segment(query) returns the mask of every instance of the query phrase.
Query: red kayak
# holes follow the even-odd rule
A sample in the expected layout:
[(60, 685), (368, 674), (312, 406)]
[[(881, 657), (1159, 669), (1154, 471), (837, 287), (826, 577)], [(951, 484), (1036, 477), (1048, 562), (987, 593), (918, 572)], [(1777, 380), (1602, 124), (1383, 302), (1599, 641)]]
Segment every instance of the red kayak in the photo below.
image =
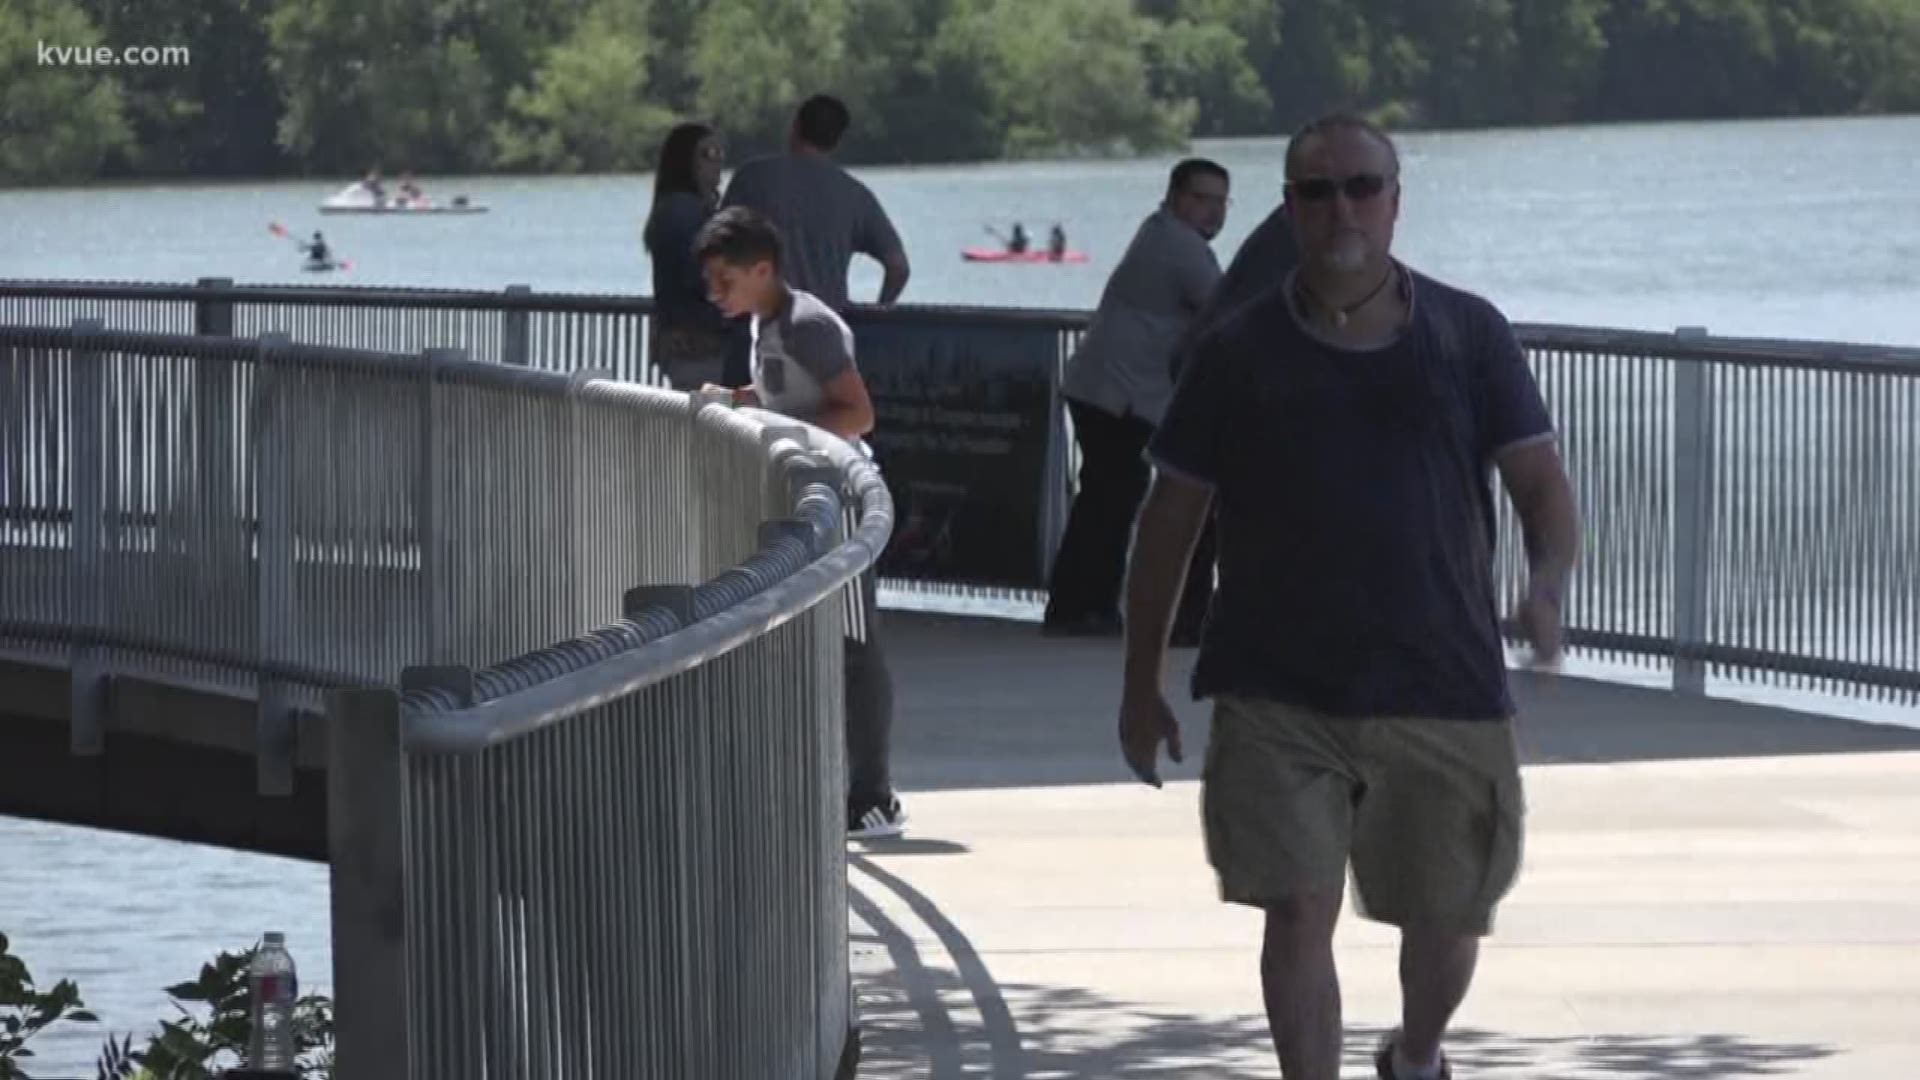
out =
[(1040, 263), (1058, 262), (1083, 263), (1089, 259), (1084, 252), (1067, 251), (1057, 261), (1045, 251), (1031, 251), (1016, 253), (1002, 249), (966, 248), (961, 251), (962, 260), (973, 262)]

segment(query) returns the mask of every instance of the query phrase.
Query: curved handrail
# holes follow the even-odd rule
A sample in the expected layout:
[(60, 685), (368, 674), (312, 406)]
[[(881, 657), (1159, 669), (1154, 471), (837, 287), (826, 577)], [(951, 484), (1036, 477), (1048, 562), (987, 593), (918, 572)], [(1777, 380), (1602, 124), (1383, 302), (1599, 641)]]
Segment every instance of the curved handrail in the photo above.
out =
[[(625, 648), (598, 656), (582, 641), (560, 643), (507, 663), (545, 672), (543, 678), (489, 700), (463, 707), (441, 690), (408, 695), (408, 747), (425, 752), (468, 753), (531, 733), (694, 668), (794, 618), (841, 589), (875, 563), (893, 527), (891, 497), (873, 465), (840, 440), (816, 428), (803, 428), (811, 452), (826, 455), (858, 501), (858, 524), (851, 536), (813, 555), (801, 567), (767, 587), (709, 617), (682, 623), (662, 604), (602, 629), (596, 639), (631, 637)], [(775, 565), (780, 558), (771, 547), (737, 570), (753, 574), (752, 561)], [(841, 505), (836, 493), (828, 506), (823, 498), (816, 509), (837, 516)], [(663, 623), (678, 623), (671, 630), (651, 636)], [(819, 499), (823, 487), (814, 485), (810, 495)], [(475, 672), (476, 688), (488, 673)]]
[[(0, 339), (20, 348), (240, 363), (265, 362), (288, 369), (312, 368), (469, 384), (546, 397), (576, 394), (583, 399), (630, 408), (637, 414), (733, 413), (720, 427), (734, 429), (733, 438), (752, 440), (789, 479), (789, 528), (769, 531), (750, 557), (687, 590), (693, 601), (682, 614), (656, 603), (584, 636), (550, 645), (478, 672), (476, 684), (503, 703), (488, 711), (485, 721), (517, 707), (521, 694), (574, 685), (559, 678), (617, 657), (664, 665), (649, 674), (629, 663), (649, 683), (698, 664), (798, 615), (873, 564), (891, 531), (891, 502), (874, 466), (831, 435), (758, 410), (729, 410), (717, 405), (695, 406), (688, 395), (664, 389), (458, 359), (433, 351), (419, 355), (296, 344), (277, 336), (253, 339), (111, 331), (83, 328), (0, 327)], [(364, 676), (110, 627), (58, 623), (0, 613), (0, 638), (124, 652), (218, 668), (309, 689), (368, 687)], [(474, 744), (455, 713), (423, 724), (421, 745), (449, 749)], [(843, 511), (842, 490), (857, 498), (862, 522), (852, 535), (836, 542)], [(425, 716), (436, 716), (434, 696), (415, 694), (408, 701)], [(509, 736), (511, 725), (484, 737), (489, 742)], [(435, 733), (458, 729), (457, 734), (441, 740)]]

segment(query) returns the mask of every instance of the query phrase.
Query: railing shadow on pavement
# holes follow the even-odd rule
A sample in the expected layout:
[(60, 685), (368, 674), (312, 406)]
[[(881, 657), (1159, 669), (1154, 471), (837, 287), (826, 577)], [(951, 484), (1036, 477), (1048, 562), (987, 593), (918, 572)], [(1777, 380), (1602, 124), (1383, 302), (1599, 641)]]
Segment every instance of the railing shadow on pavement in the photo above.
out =
[[(854, 964), (863, 1049), (859, 1075), (864, 1080), (1031, 1080), (1168, 1080), (1200, 1076), (1212, 1080), (1268, 1080), (1277, 1074), (1266, 1018), (1256, 1011), (1221, 1017), (1130, 1002), (1072, 986), (998, 982), (971, 941), (923, 894), (867, 859), (856, 857), (849, 861), (872, 886), (850, 886), (849, 905), (868, 932), (851, 934), (857, 958), (864, 949), (870, 962)], [(1775, 1075), (1843, 1052), (1819, 1043), (1759, 1039), (1721, 1032), (1671, 1033), (1530, 1034), (1466, 1025), (1449, 1030), (1446, 1050), (1459, 1075), (1516, 1078), (1576, 1074), (1612, 1080), (1731, 1080)], [(1344, 1043), (1344, 1075), (1372, 1074), (1372, 1056), (1391, 1025), (1348, 1020)], [(921, 943), (876, 899), (886, 894), (891, 908), (903, 903), (952, 964), (937, 967), (922, 955)]]

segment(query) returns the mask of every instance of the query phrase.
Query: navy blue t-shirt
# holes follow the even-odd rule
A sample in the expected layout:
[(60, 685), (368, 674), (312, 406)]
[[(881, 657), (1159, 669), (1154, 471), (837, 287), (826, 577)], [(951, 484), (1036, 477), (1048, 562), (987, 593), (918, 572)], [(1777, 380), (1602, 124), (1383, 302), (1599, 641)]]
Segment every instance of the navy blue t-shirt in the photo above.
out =
[(1273, 287), (1201, 338), (1148, 451), (1159, 468), (1214, 487), (1221, 577), (1192, 682), (1195, 697), (1227, 692), (1273, 699), (1341, 716), (1497, 719), (1512, 715), (1493, 582), (1493, 457), (1500, 449), (1551, 436), (1551, 420), (1508, 321), (1486, 300), (1408, 270), (1412, 283), (1410, 323), (1395, 342), (1375, 350), (1343, 350), (1308, 334), (1294, 315), (1287, 285)]

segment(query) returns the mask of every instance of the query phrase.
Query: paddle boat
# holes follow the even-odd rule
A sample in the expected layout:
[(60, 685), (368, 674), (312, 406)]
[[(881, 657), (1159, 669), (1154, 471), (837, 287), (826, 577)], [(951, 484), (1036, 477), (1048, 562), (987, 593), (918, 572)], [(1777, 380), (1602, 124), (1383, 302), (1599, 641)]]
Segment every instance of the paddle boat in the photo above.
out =
[(961, 249), (961, 257), (967, 262), (1013, 263), (1086, 263), (1089, 256), (1083, 252), (1068, 250), (1056, 257), (1046, 250), (1031, 250), (1016, 252), (1004, 249), (974, 247)]
[(489, 207), (469, 201), (466, 195), (458, 195), (448, 202), (440, 203), (421, 195), (391, 195), (383, 192), (378, 194), (364, 182), (354, 182), (322, 201), (318, 211), (323, 214), (449, 215), (488, 213)]

